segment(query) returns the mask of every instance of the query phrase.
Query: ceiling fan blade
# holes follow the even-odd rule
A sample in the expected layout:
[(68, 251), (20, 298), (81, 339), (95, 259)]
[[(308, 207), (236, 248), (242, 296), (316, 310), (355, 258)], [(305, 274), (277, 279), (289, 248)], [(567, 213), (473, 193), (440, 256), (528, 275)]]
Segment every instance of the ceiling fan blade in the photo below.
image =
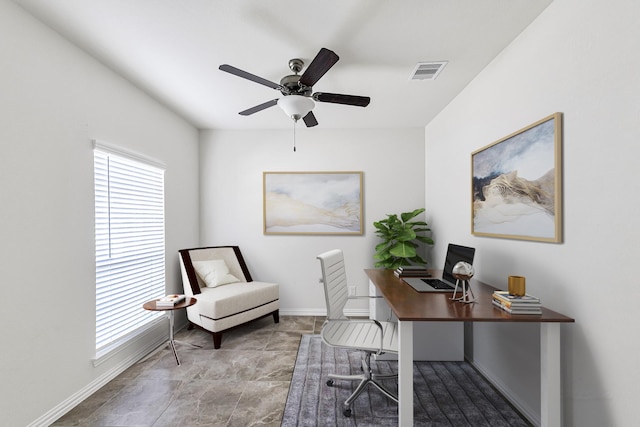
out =
[(239, 113), (240, 115), (247, 116), (263, 110), (272, 106), (277, 105), (278, 99), (274, 99), (272, 100), (271, 100), (261, 104), (240, 112)]
[(309, 65), (300, 78), (299, 83), (306, 86), (311, 87), (340, 59), (337, 54), (330, 50), (322, 47), (319, 52)]
[(310, 111), (307, 115), (303, 117), (303, 120), (307, 128), (308, 127), (313, 127), (317, 125), (318, 125), (318, 123), (312, 111)]
[(237, 68), (227, 64), (223, 64), (218, 68), (221, 70), (237, 76), (266, 86), (275, 89), (281, 90), (282, 86), (280, 85), (265, 79)]
[(366, 107), (370, 102), (370, 97), (357, 96), (353, 95), (338, 94), (317, 92), (313, 94), (313, 99), (319, 102), (324, 102), (342, 104), (355, 106)]

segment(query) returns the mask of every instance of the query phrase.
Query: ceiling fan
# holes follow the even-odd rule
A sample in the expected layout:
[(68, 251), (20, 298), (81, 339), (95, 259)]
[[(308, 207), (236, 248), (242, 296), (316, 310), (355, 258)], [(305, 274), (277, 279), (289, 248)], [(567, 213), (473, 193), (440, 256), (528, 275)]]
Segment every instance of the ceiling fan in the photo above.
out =
[(307, 127), (315, 127), (318, 123), (312, 111), (315, 105), (314, 101), (366, 107), (370, 101), (369, 97), (321, 92), (313, 92), (312, 87), (339, 59), (338, 55), (326, 48), (322, 48), (301, 75), (298, 75), (305, 65), (301, 59), (291, 59), (288, 66), (295, 74), (285, 76), (281, 79), (279, 84), (270, 81), (227, 64), (220, 65), (219, 69), (229, 73), (280, 91), (285, 96), (271, 100), (240, 112), (240, 115), (247, 116), (276, 105), (280, 106), (286, 114), (296, 122), (301, 118)]

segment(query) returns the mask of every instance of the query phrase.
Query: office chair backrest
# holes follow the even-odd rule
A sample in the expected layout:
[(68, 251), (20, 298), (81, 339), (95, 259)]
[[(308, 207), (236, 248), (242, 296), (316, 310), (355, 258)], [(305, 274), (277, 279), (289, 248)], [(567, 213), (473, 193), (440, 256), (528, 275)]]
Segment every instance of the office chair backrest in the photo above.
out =
[(321, 263), (322, 277), (324, 287), (328, 319), (345, 319), (346, 317), (343, 312), (344, 307), (348, 299), (348, 291), (343, 253), (340, 249), (335, 249), (321, 254), (317, 256)]

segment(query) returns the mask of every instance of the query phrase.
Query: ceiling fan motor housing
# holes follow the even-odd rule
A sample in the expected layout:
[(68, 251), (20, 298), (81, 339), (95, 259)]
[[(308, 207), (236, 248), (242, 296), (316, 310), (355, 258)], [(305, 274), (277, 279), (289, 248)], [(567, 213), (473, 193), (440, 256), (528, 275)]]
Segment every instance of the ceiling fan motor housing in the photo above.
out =
[(300, 75), (288, 75), (284, 77), (280, 80), (280, 85), (285, 89), (281, 91), (283, 95), (288, 95), (295, 94), (303, 96), (310, 96), (312, 92), (312, 88), (307, 86), (302, 85), (299, 83)]

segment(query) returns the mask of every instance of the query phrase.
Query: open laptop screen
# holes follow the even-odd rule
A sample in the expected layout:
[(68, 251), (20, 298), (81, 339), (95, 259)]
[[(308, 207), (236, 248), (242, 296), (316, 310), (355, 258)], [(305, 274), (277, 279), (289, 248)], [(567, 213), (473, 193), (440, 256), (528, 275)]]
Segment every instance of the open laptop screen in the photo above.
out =
[(444, 281), (451, 283), (455, 283), (456, 279), (453, 277), (452, 270), (457, 263), (461, 261), (473, 264), (473, 261), (476, 249), (468, 247), (453, 244), (449, 244), (442, 277)]

